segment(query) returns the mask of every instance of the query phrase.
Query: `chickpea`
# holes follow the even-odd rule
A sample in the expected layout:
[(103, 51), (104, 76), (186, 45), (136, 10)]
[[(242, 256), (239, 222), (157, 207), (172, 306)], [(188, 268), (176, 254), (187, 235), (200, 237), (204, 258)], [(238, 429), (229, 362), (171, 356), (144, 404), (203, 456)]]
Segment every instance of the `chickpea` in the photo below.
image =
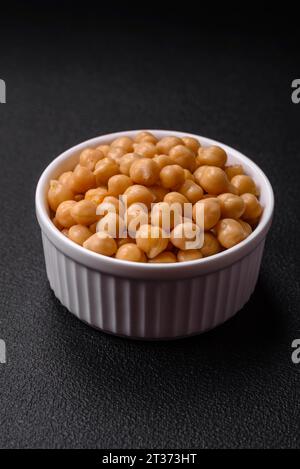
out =
[(168, 165), (162, 168), (160, 172), (160, 181), (162, 186), (167, 189), (172, 189), (182, 185), (185, 179), (185, 176), (183, 168), (178, 165), (174, 164), (172, 165)]
[(160, 169), (160, 170), (164, 167), (169, 165), (173, 165), (175, 163), (169, 155), (161, 154), (159, 155), (154, 156), (153, 161), (155, 161), (158, 165)]
[(155, 197), (154, 202), (162, 202), (165, 196), (168, 192), (168, 189), (162, 188), (164, 187), (157, 185), (153, 185), (155, 186), (150, 186), (149, 188), (154, 196)]
[(151, 132), (145, 131), (141, 131), (136, 134), (135, 139), (134, 139), (136, 143), (148, 142), (154, 144), (156, 144), (158, 140)]
[(134, 203), (128, 207), (126, 211), (125, 220), (127, 224), (128, 233), (130, 237), (135, 238), (136, 234), (138, 230), (142, 225), (149, 224), (149, 216), (147, 207), (141, 203)]
[(257, 198), (251, 193), (245, 193), (240, 196), (243, 200), (245, 205), (245, 209), (242, 218), (247, 220), (248, 219), (255, 219), (261, 216), (263, 210)]
[(136, 153), (127, 153), (121, 158), (120, 163), (120, 172), (125, 175), (129, 176), (131, 166), (133, 162), (140, 158), (142, 158), (142, 156)]
[(222, 194), (221, 194), (217, 197), (220, 202), (221, 210), (221, 217), (224, 218), (240, 218), (242, 215), (245, 209), (245, 205), (244, 200), (240, 197), (236, 195), (229, 193), (224, 193)]
[(205, 165), (198, 167), (193, 174), (195, 182), (199, 185), (200, 185), (200, 181), (202, 176), (204, 173), (204, 172), (208, 166), (209, 165)]
[(56, 218), (57, 220), (63, 228), (70, 228), (71, 226), (76, 224), (76, 222), (72, 216), (71, 214), (71, 210), (76, 204), (77, 203), (73, 200), (69, 200), (61, 203), (60, 204), (57, 209), (56, 214)]
[(188, 203), (188, 199), (182, 194), (178, 192), (170, 192), (165, 196), (163, 201), (170, 205), (175, 204), (179, 204), (182, 206), (186, 203)]
[(126, 196), (127, 206), (129, 206), (134, 203), (142, 203), (146, 205), (146, 207), (150, 208), (154, 200), (154, 196), (150, 190), (144, 186), (135, 184), (135, 185), (130, 186), (124, 193), (122, 197)]
[(105, 215), (111, 212), (114, 213), (119, 214), (123, 216), (125, 208), (123, 202), (119, 199), (113, 196), (105, 196), (102, 202), (98, 205), (97, 210), (98, 215), (104, 216)]
[(107, 256), (112, 256), (116, 253), (117, 249), (117, 245), (115, 240), (106, 232), (97, 232), (86, 240), (83, 244), (83, 247), (94, 252)]
[(184, 169), (184, 172), (185, 180), (191, 180), (195, 182), (195, 179), (193, 175), (188, 169)]
[(156, 145), (152, 143), (145, 141), (146, 142), (136, 143), (133, 145), (134, 149), (134, 153), (135, 152), (139, 154), (142, 155), (143, 158), (151, 158), (155, 156), (157, 152)]
[(217, 195), (228, 191), (229, 182), (227, 178), (226, 174), (221, 168), (214, 166), (206, 166), (200, 178), (200, 182), (196, 177), (196, 180), (206, 192), (210, 194)]
[(97, 188), (88, 190), (85, 194), (85, 200), (89, 200), (93, 202), (98, 206), (108, 194), (108, 192), (106, 188), (104, 187), (99, 187)]
[(92, 236), (92, 232), (85, 226), (81, 225), (73, 225), (69, 230), (68, 237), (74, 242), (82, 246), (85, 241), (91, 236)]
[(200, 247), (201, 242), (200, 229), (197, 225), (190, 220), (188, 220), (175, 226), (171, 234), (170, 239), (173, 245), (181, 250), (188, 250)]
[(74, 194), (72, 190), (68, 187), (64, 185), (60, 182), (56, 180), (51, 180), (50, 182), (50, 186), (48, 191), (47, 198), (50, 208), (55, 212), (60, 203), (67, 200), (71, 200), (74, 198)]
[(246, 175), (235, 175), (231, 180), (231, 184), (237, 189), (238, 193), (238, 195), (241, 195), (246, 193), (250, 193), (254, 195), (259, 195), (258, 190), (255, 183), (251, 177)]
[[(209, 230), (216, 225), (220, 218), (221, 214), (221, 209), (219, 200), (216, 198), (206, 198), (199, 201), (193, 206), (193, 218), (195, 222), (200, 224), (204, 223), (204, 230)], [(203, 213), (203, 218), (201, 217)]]
[(178, 145), (182, 145), (183, 141), (179, 138), (174, 136), (167, 136), (158, 141), (156, 146), (158, 155), (159, 154), (169, 154), (170, 149)]
[[(122, 158), (126, 153), (123, 147), (111, 147), (107, 154), (107, 158), (109, 158), (116, 162), (119, 165)], [(97, 169), (97, 164), (96, 167)]]
[(217, 146), (211, 146), (207, 147), (203, 147), (199, 148), (197, 160), (200, 165), (206, 165), (218, 167), (223, 168), (226, 163), (227, 159), (227, 155), (226, 153), (221, 147)]
[(55, 216), (52, 220), (53, 223), (58, 230), (61, 231), (64, 229), (63, 227), (58, 221), (56, 217)]
[(187, 147), (184, 145), (176, 145), (170, 149), (169, 154), (174, 163), (179, 165), (185, 169), (187, 169), (193, 172), (196, 168), (196, 164), (195, 157), (194, 153)]
[(83, 200), (79, 202), (78, 202), (72, 207), (71, 208), (71, 215), (77, 224), (84, 225), (90, 225), (94, 223), (98, 220), (98, 216), (96, 214), (96, 204), (89, 200)]
[(136, 243), (139, 248), (146, 254), (148, 258), (153, 259), (158, 255), (165, 250), (168, 244), (168, 239), (163, 231), (159, 227), (155, 226), (147, 225), (145, 224), (140, 227), (136, 234)]
[(92, 171), (94, 171), (96, 163), (105, 157), (104, 153), (102, 153), (99, 149), (93, 148), (87, 148), (81, 152), (80, 157), (80, 165), (86, 167)]
[(113, 176), (108, 180), (108, 190), (111, 195), (117, 197), (125, 192), (125, 190), (133, 184), (131, 179), (127, 176), (122, 174), (118, 174)]
[(98, 162), (95, 169), (94, 174), (96, 178), (96, 181), (97, 185), (105, 185), (111, 177), (117, 174), (119, 174), (119, 167), (117, 163), (113, 160), (110, 158), (106, 157)]
[(90, 189), (94, 188), (96, 185), (96, 179), (92, 171), (87, 167), (79, 165), (77, 165), (73, 173), (72, 190), (76, 193), (83, 193)]
[(176, 263), (177, 261), (175, 254), (169, 251), (164, 251), (155, 257), (149, 260), (149, 263)]
[(196, 155), (200, 147), (201, 146), (199, 142), (196, 138), (190, 137), (182, 137), (182, 140), (185, 146), (187, 147)]
[(241, 225), (243, 228), (245, 233), (245, 237), (248, 237), (252, 232), (252, 228), (249, 223), (246, 222), (242, 220), (237, 220)]
[(139, 184), (146, 186), (150, 186), (155, 184), (159, 180), (160, 171), (159, 167), (156, 162), (151, 159), (147, 158), (142, 158), (133, 162), (130, 168), (130, 178), (134, 183)]
[(111, 144), (111, 148), (115, 148), (118, 147), (123, 149), (124, 150), (124, 154), (127, 153), (131, 152), (133, 149), (133, 140), (129, 137), (123, 136), (125, 137), (120, 137), (115, 139)]
[(89, 224), (89, 229), (92, 234), (95, 234), (97, 230), (97, 226), (98, 222), (96, 222), (94, 223), (90, 225)]
[(124, 236), (125, 226), (124, 220), (116, 213), (112, 212), (108, 212), (103, 218), (101, 218), (97, 225), (97, 231), (101, 231), (109, 233), (113, 238), (119, 238)]
[(231, 181), (232, 178), (237, 175), (243, 175), (244, 173), (243, 167), (240, 165), (231, 165), (233, 166), (229, 166), (225, 167), (225, 172), (229, 180)]
[(104, 144), (100, 145), (95, 149), (102, 151), (101, 152), (105, 155), (103, 156), (107, 157), (108, 152), (110, 149), (110, 145)]
[(217, 235), (218, 240), (222, 246), (228, 249), (229, 248), (234, 246), (242, 241), (246, 238), (246, 234), (244, 229), (240, 223), (236, 220), (228, 218), (219, 221), (216, 227)]
[(147, 262), (146, 257), (144, 252), (135, 244), (131, 243), (126, 243), (128, 244), (124, 244), (120, 247), (119, 247), (115, 257), (118, 259), (135, 262)]
[(180, 186), (179, 191), (180, 193), (186, 197), (188, 201), (194, 204), (200, 200), (203, 196), (203, 191), (201, 187), (190, 179), (186, 179), (184, 183)]
[(215, 235), (209, 232), (205, 232), (204, 234), (204, 238), (203, 245), (201, 248), (201, 252), (204, 258), (219, 253), (221, 250), (221, 246), (218, 240)]
[(202, 253), (200, 249), (192, 249), (190, 250), (179, 250), (177, 254), (177, 258), (178, 262), (182, 262), (195, 260), (200, 259), (203, 257)]
[(68, 188), (72, 189), (73, 177), (73, 171), (70, 171), (62, 173), (58, 179), (59, 182), (65, 186), (70, 187)]

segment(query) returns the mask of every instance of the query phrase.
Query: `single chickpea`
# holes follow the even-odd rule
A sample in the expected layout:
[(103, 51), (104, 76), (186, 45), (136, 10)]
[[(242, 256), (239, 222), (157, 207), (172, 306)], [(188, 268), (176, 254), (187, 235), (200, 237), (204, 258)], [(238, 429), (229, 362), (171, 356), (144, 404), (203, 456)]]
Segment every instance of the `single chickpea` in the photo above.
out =
[(81, 152), (80, 155), (80, 165), (86, 167), (92, 171), (94, 171), (96, 163), (105, 157), (105, 154), (100, 151), (99, 149), (95, 148), (87, 148)]
[(130, 137), (124, 136), (125, 137), (120, 137), (115, 139), (111, 144), (111, 148), (121, 147), (124, 151), (124, 154), (127, 153), (131, 152), (133, 149), (133, 141)]
[(47, 198), (50, 208), (55, 212), (60, 203), (67, 200), (71, 200), (74, 198), (74, 194), (72, 190), (67, 186), (63, 185), (63, 184), (56, 180), (51, 180), (50, 182), (50, 186), (48, 191)]
[(188, 201), (194, 204), (200, 200), (203, 196), (203, 191), (201, 187), (190, 179), (186, 179), (184, 183), (181, 185), (179, 189), (178, 189), (180, 193), (186, 197)]
[(79, 165), (77, 165), (73, 173), (73, 179), (71, 189), (76, 193), (84, 193), (88, 190), (94, 188), (96, 185), (96, 179), (92, 171), (87, 167)]
[(197, 160), (200, 165), (206, 165), (218, 167), (222, 168), (225, 166), (227, 159), (227, 155), (226, 153), (221, 147), (217, 146), (210, 146), (208, 147), (203, 147), (199, 148), (198, 153)]
[(255, 183), (251, 177), (246, 175), (235, 175), (231, 180), (231, 184), (237, 189), (238, 193), (238, 195), (241, 195), (246, 193), (250, 193), (254, 195), (259, 195), (259, 193)]
[(62, 173), (58, 179), (59, 182), (65, 186), (70, 187), (68, 188), (72, 189), (73, 177), (73, 171), (70, 171)]
[(113, 256), (117, 251), (117, 245), (115, 240), (106, 232), (97, 232), (86, 240), (83, 244), (83, 247), (94, 252), (107, 256)]
[(129, 176), (131, 166), (133, 162), (140, 158), (142, 158), (142, 156), (136, 153), (127, 153), (121, 158), (120, 163), (120, 172), (125, 175)]
[(190, 137), (182, 137), (182, 140), (185, 146), (189, 148), (195, 155), (197, 154), (198, 150), (200, 147), (201, 146), (199, 142), (196, 138)]
[(142, 185), (135, 184), (135, 185), (130, 186), (124, 193), (122, 197), (126, 200), (127, 206), (129, 206), (134, 203), (142, 203), (146, 205), (146, 207), (150, 208), (154, 200), (154, 196), (152, 192), (147, 188)]
[(190, 250), (179, 250), (177, 254), (177, 258), (178, 262), (182, 262), (195, 260), (200, 259), (203, 257), (202, 253), (200, 249), (192, 249)]
[(245, 233), (245, 237), (248, 237), (252, 232), (252, 228), (249, 223), (248, 223), (244, 221), (239, 219), (240, 220), (237, 220), (241, 225), (243, 228)]
[(74, 242), (82, 246), (85, 241), (91, 236), (92, 236), (92, 232), (85, 226), (81, 225), (73, 225), (69, 230), (68, 237)]
[(136, 143), (148, 142), (154, 144), (156, 144), (158, 140), (151, 132), (145, 131), (140, 131), (142, 132), (138, 132), (135, 137), (134, 140)]
[(150, 225), (142, 225), (139, 229), (136, 234), (136, 243), (139, 248), (146, 254), (148, 258), (153, 259), (158, 255), (165, 250), (168, 244), (168, 239), (163, 231), (159, 227)]
[(155, 161), (158, 165), (160, 169), (160, 170), (164, 167), (169, 165), (173, 165), (175, 163), (169, 155), (161, 154), (159, 155), (154, 156), (153, 161)]
[(108, 152), (110, 149), (110, 145), (104, 144), (100, 145), (95, 149), (102, 151), (101, 152), (105, 155), (103, 156), (107, 157)]
[(163, 187), (167, 189), (172, 189), (182, 185), (185, 179), (185, 176), (183, 168), (178, 165), (174, 164), (172, 165), (168, 165), (162, 168), (160, 172), (160, 182)]
[(170, 149), (178, 145), (182, 145), (183, 143), (182, 139), (179, 138), (174, 136), (167, 136), (158, 141), (156, 146), (158, 155), (159, 154), (169, 154)]
[(223, 247), (227, 249), (234, 246), (242, 241), (246, 238), (246, 234), (244, 229), (238, 221), (233, 219), (227, 218), (228, 219), (223, 219), (219, 221), (216, 227), (217, 236), (218, 240)]
[(106, 185), (109, 179), (113, 176), (117, 174), (119, 174), (119, 166), (115, 161), (110, 158), (106, 157), (98, 162), (95, 169), (94, 173), (96, 180), (97, 185)]
[(138, 143), (134, 143), (133, 148), (134, 146), (134, 152), (139, 154), (142, 155), (143, 158), (151, 158), (155, 156), (157, 152), (156, 145), (150, 142), (145, 141), (145, 142)]
[(200, 247), (201, 242), (200, 229), (197, 225), (190, 220), (188, 220), (175, 226), (171, 234), (170, 239), (173, 245), (181, 250), (187, 250), (194, 249)]
[(208, 166), (209, 165), (202, 165), (204, 166), (199, 166), (194, 172), (193, 174), (195, 182), (199, 185), (200, 185), (200, 181), (202, 176), (204, 173), (204, 172)]
[(97, 188), (88, 190), (85, 194), (85, 200), (89, 200), (93, 202), (98, 206), (108, 194), (108, 192), (106, 188), (104, 187), (99, 187)]
[(195, 171), (196, 167), (195, 156), (193, 152), (187, 147), (184, 145), (177, 145), (173, 147), (169, 150), (169, 155), (173, 161), (174, 164), (177, 164), (185, 169), (187, 169), (191, 171), (191, 172)]
[(139, 184), (146, 186), (151, 186), (155, 184), (159, 179), (160, 171), (159, 167), (156, 162), (149, 158), (142, 158), (133, 162), (130, 168), (130, 178), (134, 183)]
[(208, 257), (212, 255), (214, 255), (220, 252), (222, 248), (218, 240), (215, 235), (209, 232), (205, 232), (204, 234), (204, 238), (203, 245), (201, 248), (201, 250), (203, 257)]
[(163, 200), (168, 191), (169, 190), (159, 185), (153, 185), (155, 186), (150, 186), (149, 188), (154, 196), (155, 197), (154, 202), (159, 202), (163, 201)]
[(217, 198), (206, 198), (197, 202), (193, 207), (193, 218), (195, 222), (201, 227), (202, 223), (204, 223), (204, 230), (209, 230), (216, 225), (219, 220), (221, 215), (221, 211), (220, 202)]
[(123, 216), (125, 209), (123, 202), (119, 198), (112, 196), (105, 196), (102, 202), (98, 205), (97, 210), (98, 215), (103, 216), (111, 212)]
[(228, 192), (229, 181), (228, 180), (225, 172), (221, 168), (214, 166), (207, 166), (200, 177), (200, 181), (196, 180), (207, 193), (215, 195), (218, 195), (224, 192)]
[(241, 217), (245, 209), (245, 204), (243, 199), (239, 196), (229, 193), (224, 193), (222, 194), (221, 194), (217, 197), (220, 202), (221, 210), (221, 217), (224, 218), (232, 218), (236, 219)]
[(111, 195), (117, 197), (125, 192), (125, 190), (133, 184), (132, 181), (129, 176), (127, 176), (122, 174), (118, 174), (113, 176), (108, 180), (108, 190), (110, 194)]
[(155, 257), (149, 260), (149, 263), (176, 263), (177, 261), (175, 254), (169, 251), (164, 251)]
[(96, 204), (89, 200), (83, 200), (81, 201), (76, 203), (71, 209), (71, 215), (77, 224), (84, 225), (90, 225), (94, 223), (98, 220), (98, 216), (96, 214)]
[(135, 244), (131, 243), (127, 243), (119, 247), (115, 257), (118, 259), (135, 262), (147, 262), (146, 257), (144, 252)]
[(245, 193), (240, 196), (243, 200), (245, 205), (245, 209), (242, 218), (245, 219), (255, 219), (260, 217), (262, 213), (263, 210), (261, 205), (256, 197), (256, 196), (251, 193)]
[(164, 198), (163, 202), (165, 202), (170, 205), (175, 204), (179, 204), (182, 206), (190, 201), (182, 194), (178, 192), (169, 192)]
[[(122, 158), (126, 153), (123, 147), (111, 147), (107, 154), (107, 158), (109, 158), (116, 162), (119, 165), (121, 161)], [(96, 168), (97, 170), (97, 166), (96, 164)]]
[(237, 175), (242, 175), (244, 174), (244, 170), (242, 166), (240, 165), (233, 165), (225, 167), (225, 172), (229, 180), (230, 182), (232, 178)]
[(124, 220), (116, 213), (110, 212), (105, 215), (105, 216), (101, 218), (97, 225), (97, 231), (110, 233), (109, 234), (114, 238), (120, 238), (124, 236), (125, 228), (125, 224)]
[(76, 224), (76, 222), (72, 216), (71, 214), (71, 210), (77, 203), (73, 200), (69, 200), (61, 203), (60, 204), (57, 209), (56, 214), (56, 218), (57, 220), (63, 228), (70, 228), (71, 226)]
[(195, 179), (193, 175), (188, 169), (184, 169), (184, 172), (185, 180), (190, 180), (195, 182)]

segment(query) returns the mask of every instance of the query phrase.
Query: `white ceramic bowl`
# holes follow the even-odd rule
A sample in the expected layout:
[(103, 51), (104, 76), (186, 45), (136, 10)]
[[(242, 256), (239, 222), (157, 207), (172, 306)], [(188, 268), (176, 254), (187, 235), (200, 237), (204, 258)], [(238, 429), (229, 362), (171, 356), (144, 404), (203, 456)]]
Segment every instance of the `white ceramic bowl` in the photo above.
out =
[(180, 137), (187, 135), (198, 138), (202, 145), (220, 145), (227, 151), (229, 164), (241, 163), (245, 169), (246, 173), (253, 177), (261, 192), (260, 200), (265, 209), (257, 227), (247, 239), (230, 249), (213, 256), (198, 260), (172, 264), (146, 264), (123, 261), (93, 253), (72, 242), (55, 227), (50, 219), (46, 196), (50, 180), (56, 178), (63, 172), (73, 169), (77, 162), (80, 151), (88, 146), (96, 146), (107, 143), (120, 136), (133, 136), (139, 131), (131, 131), (109, 134), (86, 141), (66, 151), (55, 159), (44, 171), (39, 181), (36, 192), (36, 213), (41, 228), (47, 274), (51, 286), (56, 296), (65, 307), (80, 319), (94, 327), (110, 333), (134, 338), (151, 339), (176, 338), (204, 332), (226, 321), (244, 306), (255, 288), (259, 272), (266, 236), (271, 224), (274, 204), (273, 192), (267, 177), (255, 163), (239, 152), (219, 142), (196, 135), (173, 131), (150, 130), (159, 138), (172, 134)]

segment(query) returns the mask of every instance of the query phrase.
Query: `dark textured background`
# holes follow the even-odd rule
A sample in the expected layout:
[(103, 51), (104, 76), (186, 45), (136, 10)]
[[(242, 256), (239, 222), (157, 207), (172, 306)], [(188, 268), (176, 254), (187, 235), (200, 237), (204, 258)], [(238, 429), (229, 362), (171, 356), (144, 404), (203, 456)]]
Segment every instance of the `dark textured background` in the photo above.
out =
[[(0, 447), (5, 448), (20, 447), (175, 448), (300, 447), (299, 424), (299, 367), (291, 362), (291, 341), (300, 337), (299, 230), (299, 162), (300, 140), (299, 129), (300, 107), (291, 103), (291, 81), (300, 74), (299, 41), (292, 23), (287, 33), (282, 25), (287, 23), (280, 12), (272, 18), (268, 9), (256, 11), (241, 7), (232, 17), (229, 12), (207, 11), (202, 17), (186, 5), (184, 10), (155, 10), (153, 3), (146, 13), (125, 7), (100, 13), (86, 2), (84, 12), (58, 6), (41, 10), (10, 3), (10, 11), (0, 19), (0, 77), (7, 81), (7, 104), (0, 106), (0, 179), (1, 207), (0, 230), (0, 336), (7, 344), (8, 363), (0, 366)], [(47, 283), (39, 230), (34, 213), (34, 191), (39, 175), (50, 161), (69, 146), (102, 133), (137, 128), (165, 128), (197, 133), (223, 141), (249, 155), (268, 175), (275, 191), (276, 211), (272, 230), (268, 238), (259, 282), (251, 300), (236, 317), (217, 329), (201, 336), (174, 342), (143, 343), (115, 338), (93, 330), (70, 315), (55, 299)]]

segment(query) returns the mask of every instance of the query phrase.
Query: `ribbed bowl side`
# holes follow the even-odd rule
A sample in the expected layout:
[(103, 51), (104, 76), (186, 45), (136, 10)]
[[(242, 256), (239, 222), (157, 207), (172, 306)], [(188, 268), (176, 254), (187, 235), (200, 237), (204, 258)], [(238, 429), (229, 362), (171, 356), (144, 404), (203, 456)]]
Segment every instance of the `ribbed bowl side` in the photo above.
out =
[(80, 319), (95, 327), (114, 334), (147, 339), (172, 338), (204, 332), (222, 323), (239, 311), (248, 300), (256, 285), (264, 246), (264, 240), (250, 254), (226, 268), (207, 275), (181, 280), (141, 280), (126, 279), (92, 270), (76, 262), (59, 251), (43, 233), (43, 242), (47, 273), (51, 287), (61, 303)]

